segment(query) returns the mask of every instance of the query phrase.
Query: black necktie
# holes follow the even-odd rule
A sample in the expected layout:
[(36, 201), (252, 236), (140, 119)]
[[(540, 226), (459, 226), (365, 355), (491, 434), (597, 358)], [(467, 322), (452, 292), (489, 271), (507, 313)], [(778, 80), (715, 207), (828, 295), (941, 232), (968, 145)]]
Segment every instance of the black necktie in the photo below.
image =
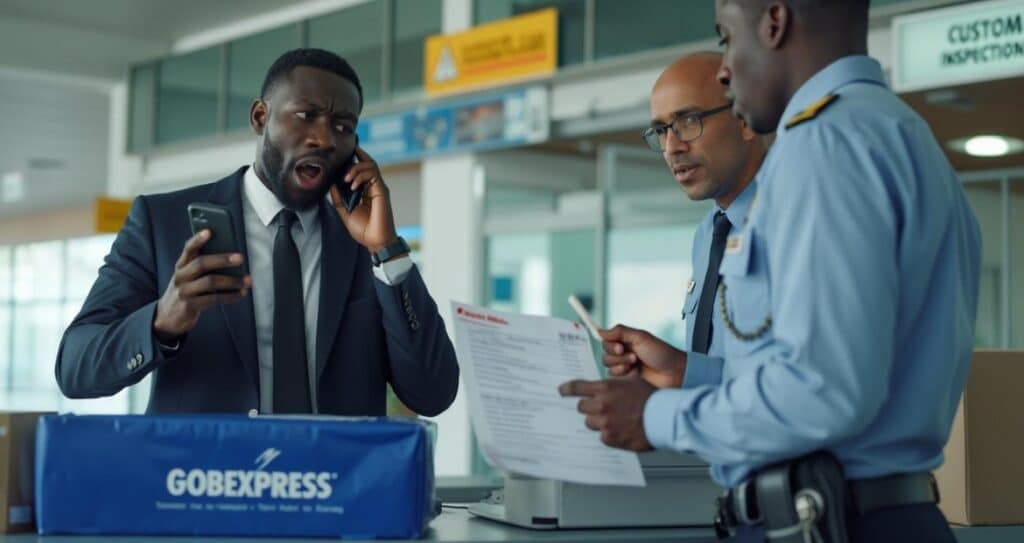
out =
[(278, 213), (278, 226), (273, 250), (274, 299), (273, 346), (273, 413), (311, 413), (306, 350), (302, 276), (299, 254), (291, 233), (291, 227), (298, 218), (292, 210), (284, 209)]
[(714, 218), (713, 234), (707, 269), (697, 311), (693, 332), (691, 351), (706, 354), (710, 345), (712, 330), (712, 319), (714, 302), (720, 278), (719, 269), (723, 255), (728, 233), (732, 226), (725, 214), (719, 210)]

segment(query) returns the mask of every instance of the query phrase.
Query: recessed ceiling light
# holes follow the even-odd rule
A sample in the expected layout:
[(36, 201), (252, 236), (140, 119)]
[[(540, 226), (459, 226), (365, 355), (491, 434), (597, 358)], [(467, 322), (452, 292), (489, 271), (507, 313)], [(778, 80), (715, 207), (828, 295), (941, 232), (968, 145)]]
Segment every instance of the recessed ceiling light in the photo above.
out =
[(962, 138), (950, 141), (947, 146), (955, 151), (977, 157), (999, 157), (1024, 151), (1024, 140), (1010, 137), (995, 135), (979, 135), (968, 138)]
[(19, 201), (24, 198), (24, 175), (19, 171), (4, 172), (0, 180), (0, 199), (5, 203), (11, 203)]

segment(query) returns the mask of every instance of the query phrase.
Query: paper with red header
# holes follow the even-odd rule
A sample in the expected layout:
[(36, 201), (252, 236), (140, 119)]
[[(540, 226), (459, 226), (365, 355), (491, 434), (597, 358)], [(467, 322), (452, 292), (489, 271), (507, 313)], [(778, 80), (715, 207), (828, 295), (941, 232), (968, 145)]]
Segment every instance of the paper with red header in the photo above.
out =
[(600, 380), (587, 331), (580, 324), (561, 319), (500, 312), (462, 303), (452, 302), (458, 357), (467, 392), (472, 424), (482, 452), (491, 465), (508, 472), (540, 478), (597, 485), (646, 486), (637, 453), (608, 447), (601, 442), (599, 434), (585, 427), (583, 415), (577, 411), (578, 398), (562, 398), (558, 392), (558, 385), (573, 379)]

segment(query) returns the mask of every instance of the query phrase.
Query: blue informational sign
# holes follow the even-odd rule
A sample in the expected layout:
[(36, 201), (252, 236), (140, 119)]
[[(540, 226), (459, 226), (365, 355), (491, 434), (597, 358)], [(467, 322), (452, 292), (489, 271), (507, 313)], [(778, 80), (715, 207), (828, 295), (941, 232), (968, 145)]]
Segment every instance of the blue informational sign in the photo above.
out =
[(35, 483), (37, 523), (40, 534), (60, 534), (291, 537), (328, 537), (348, 539), (419, 538), (434, 515), (432, 453), (429, 423), (412, 420), (232, 416), (228, 415), (92, 416), (43, 416), (37, 430)]
[(542, 87), (531, 87), (505, 91), (500, 93), (468, 97), (453, 101), (425, 105), (411, 110), (361, 118), (357, 131), (361, 146), (380, 164), (407, 162), (431, 155), (458, 151), (483, 150), (538, 143), (548, 140), (549, 131), (548, 90)]

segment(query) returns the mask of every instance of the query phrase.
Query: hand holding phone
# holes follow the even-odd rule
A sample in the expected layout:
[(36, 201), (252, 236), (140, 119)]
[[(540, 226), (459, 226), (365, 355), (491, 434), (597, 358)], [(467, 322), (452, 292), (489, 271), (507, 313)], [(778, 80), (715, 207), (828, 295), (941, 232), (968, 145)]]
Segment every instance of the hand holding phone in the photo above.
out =
[[(345, 181), (345, 177), (356, 163), (358, 163), (358, 158), (354, 149), (351, 157), (342, 170), (341, 175), (335, 182), (341, 197), (341, 200), (346, 210), (350, 213), (359, 205), (362, 195), (365, 190), (366, 185), (362, 185), (353, 190), (351, 183)], [(355, 143), (357, 148), (359, 144), (358, 134), (356, 135)]]
[[(389, 190), (383, 180), (379, 166), (367, 152), (358, 145), (355, 147), (353, 161), (346, 174), (335, 185), (330, 187), (331, 202), (352, 238), (371, 253), (375, 253), (397, 240), (398, 236), (392, 211)], [(347, 200), (344, 194), (351, 194)]]
[[(210, 230), (211, 238), (201, 246), (199, 251), (199, 255), (212, 255), (232, 253), (242, 253), (241, 247), (235, 232), (230, 211), (225, 207), (208, 203), (191, 203), (187, 209), (192, 233), (197, 234), (205, 229)], [(242, 277), (246, 274), (242, 266), (233, 266), (219, 269), (218, 273), (235, 277)]]
[(175, 266), (174, 273), (157, 305), (152, 327), (155, 336), (161, 343), (172, 345), (195, 326), (202, 312), (213, 306), (237, 302), (246, 296), (252, 284), (251, 277), (246, 274), (243, 258), (238, 239), (235, 235), (229, 211), (225, 208), (211, 204), (191, 204), (188, 208), (189, 221), (194, 235), (187, 240)]

